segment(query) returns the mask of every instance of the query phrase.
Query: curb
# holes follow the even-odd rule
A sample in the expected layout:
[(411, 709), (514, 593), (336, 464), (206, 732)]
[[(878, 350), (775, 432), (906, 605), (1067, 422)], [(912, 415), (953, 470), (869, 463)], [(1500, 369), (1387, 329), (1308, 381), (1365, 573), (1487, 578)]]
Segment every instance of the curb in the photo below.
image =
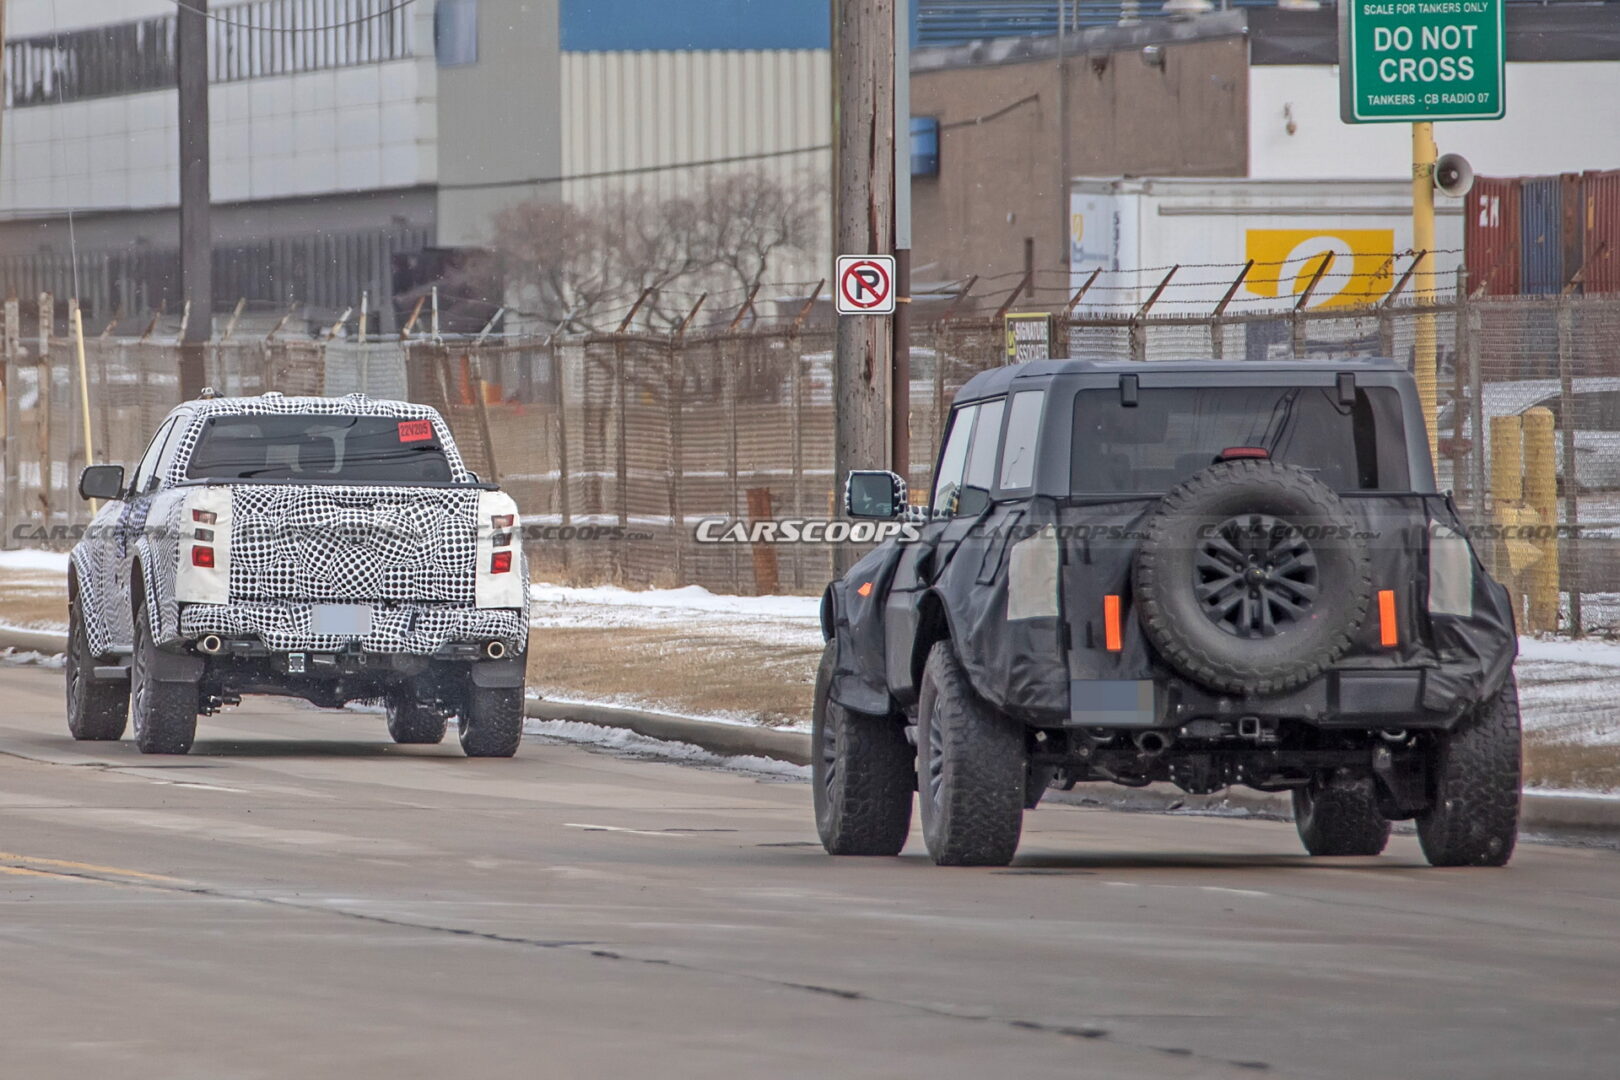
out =
[[(807, 734), (703, 720), (619, 706), (561, 703), (530, 699), (525, 714), (539, 719), (576, 721), (629, 730), (646, 737), (690, 744), (722, 756), (761, 756), (802, 766), (810, 764), (811, 744)], [(1166, 784), (1131, 790), (1107, 784), (1083, 784), (1069, 792), (1053, 791), (1047, 797), (1054, 802), (1132, 812), (1179, 812), (1217, 815), (1240, 814), (1289, 820), (1292, 812), (1288, 797), (1237, 789), (1213, 796), (1190, 796)], [(1620, 800), (1530, 793), (1522, 797), (1521, 826), (1524, 832), (1580, 841), (1613, 842), (1620, 839)], [(54, 654), (66, 651), (66, 635), (53, 631), (0, 626), (0, 647)]]
[(722, 723), (615, 706), (550, 702), (542, 699), (529, 699), (526, 708), (527, 716), (549, 720), (569, 720), (628, 730), (650, 738), (690, 744), (721, 756), (752, 756), (769, 758), (802, 766), (810, 764), (810, 738), (802, 733)]

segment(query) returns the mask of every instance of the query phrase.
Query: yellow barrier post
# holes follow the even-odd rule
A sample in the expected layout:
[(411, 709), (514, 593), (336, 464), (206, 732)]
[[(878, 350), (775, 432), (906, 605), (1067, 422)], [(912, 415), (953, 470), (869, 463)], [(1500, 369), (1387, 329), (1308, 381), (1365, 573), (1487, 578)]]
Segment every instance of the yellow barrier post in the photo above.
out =
[(1540, 553), (1528, 575), (1529, 628), (1534, 631), (1555, 631), (1557, 627), (1560, 610), (1560, 569), (1557, 531), (1557, 507), (1554, 414), (1544, 406), (1526, 410), (1522, 419), (1525, 500), (1537, 519), (1538, 531), (1536, 543)]
[[(80, 403), (82, 415), (83, 439), (86, 465), (95, 464), (95, 459), (90, 407), (85, 344), (82, 316), (78, 301), (74, 298), (69, 305), (76, 355)], [(92, 499), (90, 505), (92, 516), (99, 510), (99, 501)], [(77, 485), (74, 477), (68, 477), (69, 485)]]
[(1490, 421), (1490, 466), (1493, 519), (1500, 532), (1496, 547), (1496, 576), (1507, 588), (1511, 597), (1516, 620), (1522, 623), (1522, 594), (1516, 574), (1530, 562), (1524, 542), (1513, 537), (1521, 515), (1523, 488), (1522, 430), (1520, 416), (1493, 416)]

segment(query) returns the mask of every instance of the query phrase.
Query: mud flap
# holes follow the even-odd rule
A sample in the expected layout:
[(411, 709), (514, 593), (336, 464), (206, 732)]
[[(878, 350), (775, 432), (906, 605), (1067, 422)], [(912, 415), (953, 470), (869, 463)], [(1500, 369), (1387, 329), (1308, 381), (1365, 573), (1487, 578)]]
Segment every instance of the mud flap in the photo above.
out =
[(522, 688), (525, 684), (526, 668), (526, 655), (518, 655), (495, 660), (482, 660), (472, 664), (470, 674), (472, 685), (483, 688), (498, 689)]

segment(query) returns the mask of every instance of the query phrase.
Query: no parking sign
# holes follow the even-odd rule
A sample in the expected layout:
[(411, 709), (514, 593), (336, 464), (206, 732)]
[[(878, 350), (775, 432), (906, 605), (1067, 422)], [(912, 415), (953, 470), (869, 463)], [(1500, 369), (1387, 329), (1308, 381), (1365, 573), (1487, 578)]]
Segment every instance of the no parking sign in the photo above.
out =
[(890, 255), (847, 255), (838, 257), (836, 265), (836, 312), (841, 315), (891, 315), (895, 309), (894, 282), (894, 258)]

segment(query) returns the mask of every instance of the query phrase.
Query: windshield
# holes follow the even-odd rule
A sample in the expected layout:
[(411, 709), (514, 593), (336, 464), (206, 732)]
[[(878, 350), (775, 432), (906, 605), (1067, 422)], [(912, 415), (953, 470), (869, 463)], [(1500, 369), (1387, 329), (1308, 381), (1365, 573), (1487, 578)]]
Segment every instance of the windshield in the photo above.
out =
[(431, 421), (400, 417), (293, 414), (212, 417), (206, 421), (187, 468), (189, 479), (237, 480), (241, 479), (370, 482), (448, 482), (453, 479), (451, 467)]
[(1205, 388), (1143, 388), (1136, 407), (1122, 406), (1118, 390), (1084, 390), (1077, 393), (1070, 487), (1075, 494), (1153, 493), (1165, 491), (1213, 463), (1222, 450), (1237, 447), (1264, 448), (1273, 460), (1305, 468), (1335, 490), (1405, 490), (1409, 485), (1398, 394), (1390, 388), (1357, 389), (1354, 405), (1340, 405), (1335, 388), (1301, 387), (1213, 387)]

